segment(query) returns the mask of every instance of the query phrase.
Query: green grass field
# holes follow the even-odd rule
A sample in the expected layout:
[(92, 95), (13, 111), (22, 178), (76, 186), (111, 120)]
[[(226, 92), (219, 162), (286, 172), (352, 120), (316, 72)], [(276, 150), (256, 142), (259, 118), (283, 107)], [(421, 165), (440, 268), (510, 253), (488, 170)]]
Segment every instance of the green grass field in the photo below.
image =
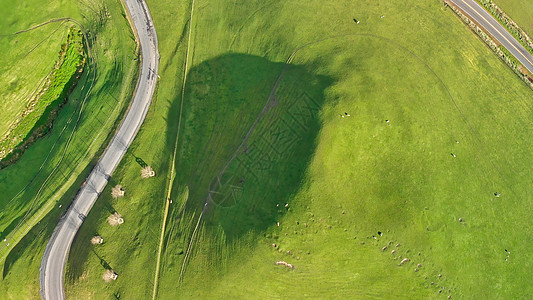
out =
[(533, 2), (525, 0), (494, 0), (494, 4), (495, 3), (518, 24), (527, 32), (530, 37), (533, 35), (533, 20), (531, 17), (531, 11), (533, 11)]
[[(0, 125), (0, 135), (2, 138), (6, 135), (9, 128), (26, 107), (34, 94), (46, 83), (42, 82), (52, 70), (58, 58), (58, 54), (61, 49), (61, 43), (65, 43), (67, 30), (64, 26), (55, 24), (51, 26), (45, 26), (29, 32), (25, 34), (13, 35), (4, 35), (0, 36), (0, 49), (2, 49), (4, 54), (0, 59), (0, 73), (3, 75), (0, 82), (0, 87), (3, 96), (0, 105), (0, 116), (3, 121)], [(0, 29), (3, 34), (16, 32), (18, 27), (12, 26), (8, 26), (9, 22), (0, 22)], [(11, 8), (11, 10), (16, 10), (16, 8)]]
[[(84, 54), (83, 35), (79, 29), (71, 28), (65, 41), (61, 48), (59, 59), (48, 76), (44, 78), (42, 86), (39, 86), (39, 90), (35, 91), (30, 102), (23, 110), (8, 130), (6, 134), (0, 141), (0, 157), (4, 160), (8, 160), (12, 164), (23, 152), (23, 148), (32, 143), (35, 139), (47, 133), (49, 123), (53, 120), (53, 116), (60, 106), (65, 103), (69, 92), (72, 90), (81, 74), (85, 61)], [(9, 103), (10, 98), (3, 100)], [(10, 119), (6, 116), (5, 121)], [(14, 148), (18, 148), (17, 150), (13, 151)]]
[[(131, 96), (137, 77), (137, 55), (133, 36), (120, 1), (88, 1), (66, 2), (54, 1), (17, 3), (13, 1), (5, 6), (10, 15), (0, 21), (3, 35), (0, 39), (2, 50), (15, 58), (2, 62), (2, 81), (5, 74), (13, 74), (8, 70), (19, 70), (20, 78), (26, 78), (19, 83), (28, 90), (37, 89), (40, 79), (46, 76), (57, 59), (61, 44), (65, 41), (68, 26), (87, 29), (88, 56), (85, 70), (76, 87), (69, 96), (69, 100), (57, 117), (50, 132), (27, 149), (18, 162), (0, 171), (0, 254), (0, 263), (3, 273), (0, 288), (4, 298), (16, 299), (25, 298), (38, 298), (38, 270), (44, 248), (59, 216), (63, 213), (101, 150), (101, 146), (109, 139)], [(27, 29), (47, 21), (66, 17), (72, 18), (66, 22), (53, 22), (34, 30), (21, 33), (14, 37), (10, 34)], [(13, 46), (18, 38), (18, 44), (23, 44), (25, 51), (18, 53)], [(23, 55), (32, 48), (36, 48), (23, 60), (17, 60), (17, 54)], [(22, 90), (17, 95), (21, 97), (25, 95)]]
[[(176, 169), (156, 296), (161, 299), (250, 298), (447, 298), (529, 298), (533, 291), (528, 285), (532, 259), (527, 242), (531, 237), (531, 140), (531, 92), (442, 2), (340, 1), (326, 3), (319, 1), (250, 1), (238, 4), (231, 1), (196, 1), (192, 23), (190, 3), (148, 1), (160, 41), (161, 81), (145, 124), (107, 189), (93, 209), (72, 248), (67, 269), (67, 297), (103, 299), (144, 299), (152, 297), (157, 251), (170, 168)], [(112, 201), (109, 188), (117, 183), (125, 186), (127, 197)], [(126, 219), (119, 227), (108, 226), (105, 218), (116, 210)], [(156, 170), (156, 178), (140, 179), (141, 160)], [(107, 284), (100, 277), (109, 266), (119, 274), (118, 280)], [(178, 125), (180, 129), (176, 165), (170, 167)], [(88, 240), (97, 233), (104, 237), (104, 245), (91, 246)], [(184, 98), (181, 94), (184, 72), (187, 76)], [(294, 269), (274, 264), (278, 261), (291, 263)], [(399, 266), (404, 257), (410, 260)]]

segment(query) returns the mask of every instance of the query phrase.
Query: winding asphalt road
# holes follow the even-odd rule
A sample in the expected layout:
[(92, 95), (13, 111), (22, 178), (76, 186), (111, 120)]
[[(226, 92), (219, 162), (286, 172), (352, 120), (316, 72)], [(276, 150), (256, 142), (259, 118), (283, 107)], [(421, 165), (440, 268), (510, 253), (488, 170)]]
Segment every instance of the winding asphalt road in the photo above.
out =
[(488, 12), (483, 8), (474, 0), (448, 0), (454, 4), (482, 27), (491, 35), (514, 56), (533, 74), (533, 56)]
[(100, 194), (108, 182), (111, 175), (118, 165), (137, 133), (147, 113), (156, 86), (159, 58), (157, 38), (152, 19), (147, 6), (144, 0), (123, 0), (133, 24), (133, 29), (141, 46), (142, 62), (140, 75), (137, 84), (133, 100), (123, 121), (113, 139), (79, 191), (71, 205), (59, 222), (46, 248), (40, 267), (40, 294), (43, 299), (56, 300), (65, 298), (63, 283), (63, 277), (70, 247), (78, 230)]

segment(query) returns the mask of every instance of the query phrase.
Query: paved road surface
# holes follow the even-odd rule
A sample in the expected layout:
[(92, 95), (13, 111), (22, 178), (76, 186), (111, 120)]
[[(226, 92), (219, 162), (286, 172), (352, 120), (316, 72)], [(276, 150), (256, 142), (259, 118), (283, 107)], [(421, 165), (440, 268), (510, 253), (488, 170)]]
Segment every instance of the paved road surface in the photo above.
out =
[(533, 74), (533, 56), (488, 12), (484, 9), (474, 0), (449, 0), (479, 24), (510, 52)]
[(129, 12), (137, 38), (140, 43), (142, 55), (142, 63), (140, 75), (133, 100), (127, 113), (115, 136), (80, 190), (66, 213), (59, 222), (46, 248), (40, 267), (40, 294), (43, 299), (56, 300), (65, 298), (63, 283), (63, 277), (70, 247), (77, 232), (96, 200), (108, 182), (109, 178), (121, 160), (138, 131), (147, 113), (156, 84), (159, 58), (156, 34), (148, 8), (144, 0), (123, 0)]

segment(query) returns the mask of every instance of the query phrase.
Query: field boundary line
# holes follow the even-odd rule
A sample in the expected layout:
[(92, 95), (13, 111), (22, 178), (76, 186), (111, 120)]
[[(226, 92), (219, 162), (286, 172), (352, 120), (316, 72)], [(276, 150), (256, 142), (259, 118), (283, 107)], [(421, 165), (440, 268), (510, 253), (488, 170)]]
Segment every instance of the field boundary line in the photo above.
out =
[(165, 201), (165, 206), (162, 223), (160, 239), (158, 248), (154, 281), (154, 285), (152, 295), (152, 299), (155, 300), (157, 295), (158, 281), (160, 269), (161, 257), (162, 250), (164, 241), (164, 237), (170, 202), (171, 200), (172, 187), (175, 177), (175, 165), (182, 117), (186, 81), (187, 79), (189, 59), (191, 38), (193, 24), (194, 4), (195, 0), (191, 0), (191, 8), (189, 22), (189, 29), (187, 47), (184, 68), (184, 74), (181, 92), (180, 110), (179, 113), (177, 131), (172, 160), (169, 167), (170, 171), (170, 177), (167, 189), (167, 195)]
[(198, 218), (198, 220), (191, 236), (187, 249), (187, 251), (184, 258), (180, 272), (179, 280), (178, 283), (180, 283), (183, 281), (183, 277), (188, 257), (192, 248), (192, 244), (194, 243), (194, 239), (198, 229), (204, 213), (205, 209), (205, 204), (204, 207)]
[(26, 29), (20, 30), (16, 32), (7, 34), (0, 34), (0, 37), (10, 36), (12, 35), (16, 35), (34, 30), (38, 28), (48, 24), (57, 22), (62, 21), (70, 21), (75, 20), (69, 17), (65, 17), (61, 18), (54, 18), (49, 20), (33, 26)]

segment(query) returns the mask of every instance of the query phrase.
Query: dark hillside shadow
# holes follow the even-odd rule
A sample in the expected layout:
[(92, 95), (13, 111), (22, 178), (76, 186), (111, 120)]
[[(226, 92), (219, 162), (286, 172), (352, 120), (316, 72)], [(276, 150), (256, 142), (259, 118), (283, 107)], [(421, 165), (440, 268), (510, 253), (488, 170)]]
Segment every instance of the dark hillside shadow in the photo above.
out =
[[(314, 152), (316, 137), (321, 125), (318, 116), (324, 101), (324, 89), (333, 83), (331, 78), (311, 74), (305, 67), (272, 62), (260, 57), (240, 54), (228, 54), (206, 61), (189, 71), (176, 169), (179, 173), (176, 182), (189, 185), (189, 197), (184, 210), (180, 210), (177, 205), (170, 213), (169, 224), (174, 224), (184, 215), (204, 213), (202, 222), (215, 233), (222, 229), (228, 243), (250, 232), (261, 232), (274, 224), (287, 211), (285, 207), (291, 195), (298, 191), (305, 171)], [(171, 230), (176, 236), (167, 236), (168, 244), (174, 238), (183, 239), (177, 236), (190, 233)], [(175, 138), (168, 136), (169, 145)], [(174, 105), (179, 105), (179, 101), (175, 101)]]
[(20, 216), (16, 218), (2, 231), (4, 232), (0, 232), (0, 240), (2, 240), (3, 241), (6, 237), (7, 239), (8, 234), (20, 224), (18, 223), (22, 220), (23, 216)]
[[(31, 229), (17, 244), (9, 253), (6, 258), (3, 266), (2, 275), (2, 279), (4, 279), (8, 276), (17, 276), (18, 274), (12, 274), (11, 272), (14, 265), (21, 259), (23, 260), (22, 264), (26, 263), (28, 264), (32, 261), (37, 260), (40, 262), (46, 246), (55, 228), (60, 217), (61, 211), (57, 209), (51, 212)], [(38, 276), (38, 270), (28, 270), (27, 273), (35, 273), (35, 276)], [(24, 259), (28, 260), (24, 263)]]
[[(27, 148), (49, 133), (53, 128), (54, 122), (59, 115), (62, 108), (66, 105), (69, 100), (69, 95), (73, 92), (76, 87), (84, 69), (81, 69), (81, 72), (77, 71), (69, 80), (65, 85), (64, 89), (61, 92), (45, 109), (31, 129), (26, 134), (18, 144), (12, 147), (12, 152), (10, 153), (0, 161), (0, 170), (13, 164), (22, 157)], [(72, 101), (76, 102), (78, 101), (73, 99)]]
[[(55, 207), (23, 237), (9, 253), (5, 260), (2, 273), (4, 279), (8, 276), (18, 276), (18, 274), (11, 273), (13, 266), (18, 262), (20, 258), (25, 258), (32, 257), (32, 260), (24, 262), (24, 260), (20, 263), (32, 264), (32, 261), (38, 260), (40, 262), (47, 244), (59, 220), (63, 216), (82, 183), (88, 175), (92, 168), (92, 164), (89, 164), (80, 174), (78, 178), (65, 193), (63, 197), (57, 202)], [(35, 278), (38, 278), (39, 269), (29, 269), (27, 273), (35, 272)], [(97, 207), (101, 201), (97, 201), (94, 207)], [(71, 250), (69, 256), (76, 256)], [(83, 262), (85, 257), (77, 256)]]
[(7, 256), (4, 263), (2, 273), (2, 279), (4, 279), (10, 275), (13, 266), (20, 258), (24, 258), (26, 256), (33, 256), (32, 259), (40, 260), (42, 257), (42, 252), (36, 252), (30, 248), (37, 247), (42, 247), (44, 251), (44, 246), (49, 238), (53, 231), (54, 227), (44, 223), (39, 223), (15, 246)]
[[(91, 252), (97, 256), (98, 256), (94, 249), (98, 249), (99, 245), (92, 245), (90, 242), (91, 238), (96, 235), (100, 235), (96, 230), (101, 223), (107, 222), (105, 218), (116, 211), (113, 207), (110, 197), (101, 197), (95, 203), (90, 213), (85, 220), (81, 228), (75, 237), (70, 250), (65, 273), (64, 279), (67, 284), (72, 284), (78, 280), (82, 275), (85, 268), (81, 267), (88, 261)], [(98, 257), (102, 266), (107, 269), (109, 265), (100, 257)], [(108, 239), (108, 237), (104, 236), (104, 244)], [(107, 193), (107, 189), (103, 191)]]

